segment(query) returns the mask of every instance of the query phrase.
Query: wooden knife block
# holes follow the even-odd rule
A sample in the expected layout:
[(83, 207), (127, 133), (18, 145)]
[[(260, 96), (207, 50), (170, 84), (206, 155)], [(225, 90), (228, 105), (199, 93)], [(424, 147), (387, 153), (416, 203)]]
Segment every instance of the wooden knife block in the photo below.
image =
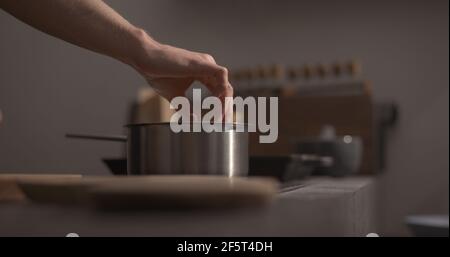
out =
[(330, 125), (335, 128), (337, 136), (348, 135), (361, 136), (363, 143), (363, 154), (360, 173), (365, 174), (372, 174), (375, 172), (374, 163), (374, 128), (372, 99), (370, 94), (357, 94), (359, 95), (325, 96), (304, 96), (296, 95), (279, 97), (279, 130), (278, 139), (275, 143), (269, 144), (259, 144), (259, 133), (250, 133), (250, 155), (286, 155), (295, 152), (295, 142), (304, 139), (316, 138), (324, 125)]
[(170, 104), (167, 100), (160, 96), (149, 88), (148, 89), (140, 91), (138, 97), (138, 101), (135, 102), (132, 108), (129, 120), (130, 123), (152, 123), (169, 122), (171, 116), (174, 112), (174, 110), (170, 108)]

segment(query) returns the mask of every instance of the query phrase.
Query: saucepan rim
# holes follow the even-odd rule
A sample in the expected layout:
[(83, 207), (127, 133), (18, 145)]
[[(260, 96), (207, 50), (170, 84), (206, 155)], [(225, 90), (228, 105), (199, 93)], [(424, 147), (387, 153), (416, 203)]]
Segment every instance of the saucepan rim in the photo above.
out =
[[(157, 122), (153, 123), (130, 123), (125, 125), (125, 127), (129, 128), (136, 127), (158, 126), (167, 126), (171, 124), (173, 122)], [(234, 122), (232, 123), (215, 123), (214, 126), (226, 126), (224, 127), (232, 126), (234, 130), (237, 126), (244, 127), (247, 132), (248, 128), (255, 126), (254, 124), (246, 123), (240, 123)], [(204, 122), (190, 122), (186, 124), (202, 124), (206, 122)]]

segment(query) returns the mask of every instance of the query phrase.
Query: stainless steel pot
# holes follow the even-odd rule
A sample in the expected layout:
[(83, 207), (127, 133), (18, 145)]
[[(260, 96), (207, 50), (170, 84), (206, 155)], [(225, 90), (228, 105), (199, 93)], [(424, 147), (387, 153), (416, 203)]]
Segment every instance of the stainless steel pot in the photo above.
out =
[(171, 130), (170, 123), (151, 123), (149, 124), (136, 124), (128, 125), (128, 137), (122, 136), (105, 136), (72, 134), (68, 134), (67, 137), (76, 138), (93, 139), (115, 141), (127, 141), (127, 171), (129, 175), (154, 174), (200, 174), (223, 175), (231, 177), (236, 176), (246, 176), (248, 173), (248, 133), (246, 128), (244, 132), (238, 132), (236, 128), (237, 124), (222, 124), (223, 132), (182, 132), (176, 133)]

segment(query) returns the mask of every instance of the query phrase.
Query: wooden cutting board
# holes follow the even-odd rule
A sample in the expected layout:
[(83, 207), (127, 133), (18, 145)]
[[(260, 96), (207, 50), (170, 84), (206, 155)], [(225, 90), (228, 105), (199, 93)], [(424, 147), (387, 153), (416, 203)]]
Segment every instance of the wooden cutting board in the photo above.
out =
[(31, 181), (64, 181), (68, 180), (79, 179), (83, 176), (75, 174), (62, 175), (60, 174), (22, 174), (4, 173), (0, 175), (0, 202), (13, 202), (22, 201), (26, 200), (26, 196), (18, 186), (18, 181), (25, 179)]
[(266, 178), (231, 178), (220, 176), (181, 175), (174, 176), (164, 175), (166, 176), (138, 176), (116, 177), (112, 176), (98, 177), (85, 176), (79, 179), (46, 181), (40, 180), (22, 179), (17, 183), (30, 200), (43, 203), (74, 204), (85, 204), (99, 208), (120, 210), (129, 209), (160, 209), (199, 208), (226, 208), (244, 206), (259, 206), (269, 203), (278, 190), (278, 185), (276, 181)]

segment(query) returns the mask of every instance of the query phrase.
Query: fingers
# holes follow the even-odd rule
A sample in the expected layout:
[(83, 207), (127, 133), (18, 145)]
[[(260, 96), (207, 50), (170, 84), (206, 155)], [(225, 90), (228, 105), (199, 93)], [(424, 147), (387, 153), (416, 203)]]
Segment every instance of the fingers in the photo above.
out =
[(208, 69), (200, 79), (201, 82), (206, 85), (211, 92), (214, 96), (223, 98), (226, 97), (233, 97), (233, 89), (228, 79), (228, 70), (225, 68), (217, 65), (213, 65), (210, 67)]
[(216, 64), (215, 60), (211, 55), (207, 54), (200, 54), (201, 58), (202, 58), (208, 62), (213, 63), (211, 64)]
[[(227, 97), (233, 97), (233, 89), (228, 79), (228, 71), (226, 68), (216, 65), (212, 69), (211, 74), (199, 80), (204, 84), (205, 84), (214, 96), (219, 97), (222, 103), (222, 110), (223, 118), (225, 122), (232, 122), (232, 113), (233, 113), (231, 101), (227, 101)], [(225, 120), (226, 117), (229, 120)]]

